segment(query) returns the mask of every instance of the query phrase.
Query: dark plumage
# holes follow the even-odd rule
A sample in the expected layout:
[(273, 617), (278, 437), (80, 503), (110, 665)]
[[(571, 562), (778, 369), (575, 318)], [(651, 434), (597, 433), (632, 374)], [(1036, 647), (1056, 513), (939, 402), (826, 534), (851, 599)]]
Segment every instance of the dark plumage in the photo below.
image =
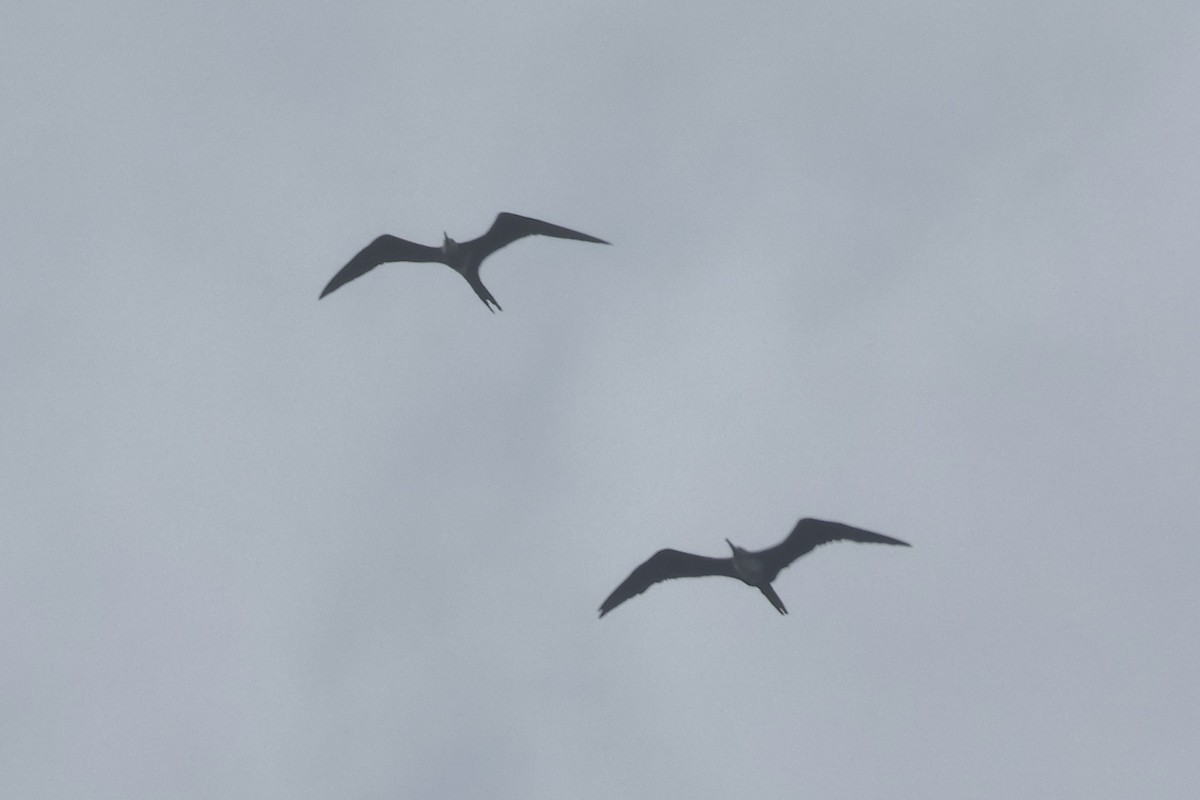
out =
[(539, 220), (505, 212), (499, 214), (488, 231), (478, 238), (462, 243), (456, 242), (444, 234), (444, 242), (441, 248), (419, 244), (386, 234), (380, 236), (364, 248), (333, 276), (321, 293), (322, 298), (346, 283), (363, 275), (383, 263), (404, 261), (411, 262), (432, 262), (445, 264), (463, 276), (487, 307), (494, 313), (500, 306), (481, 281), (479, 272), (482, 261), (496, 251), (525, 236), (539, 235), (605, 244), (610, 243), (596, 237)]
[(718, 558), (701, 556), (670, 549), (661, 550), (635, 569), (604, 601), (599, 610), (600, 618), (625, 601), (643, 592), (655, 583), (669, 579), (717, 575), (736, 578), (759, 589), (782, 615), (788, 612), (771, 585), (780, 571), (821, 544), (839, 540), (909, 546), (907, 542), (836, 522), (805, 518), (799, 521), (787, 538), (776, 546), (757, 552), (746, 551), (726, 540), (732, 551), (732, 558)]

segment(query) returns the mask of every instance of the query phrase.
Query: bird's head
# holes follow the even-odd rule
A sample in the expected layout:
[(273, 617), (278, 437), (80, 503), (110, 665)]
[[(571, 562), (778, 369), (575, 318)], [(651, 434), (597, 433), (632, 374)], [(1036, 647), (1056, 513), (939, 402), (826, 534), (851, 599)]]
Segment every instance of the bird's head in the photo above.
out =
[(443, 232), (444, 239), (442, 247), (442, 252), (448, 254), (457, 249), (458, 243), (449, 237), (447, 233)]
[(736, 558), (739, 552), (744, 552), (743, 550), (735, 545), (727, 538), (725, 540)]

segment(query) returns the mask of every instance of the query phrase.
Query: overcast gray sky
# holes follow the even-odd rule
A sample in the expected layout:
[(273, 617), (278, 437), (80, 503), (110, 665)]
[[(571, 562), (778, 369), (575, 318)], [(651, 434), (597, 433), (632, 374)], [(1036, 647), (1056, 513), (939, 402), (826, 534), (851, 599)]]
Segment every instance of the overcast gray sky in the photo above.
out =
[[(0, 797), (61, 798), (1191, 798), (1200, 793), (1200, 514), (1200, 80), (1200, 7), (1192, 2), (523, 3), (8, 3), (0, 26), (3, 285), (0, 312)], [(597, 622), (597, 605), (636, 565), (661, 546), (721, 556), (725, 537), (751, 549), (775, 544), (802, 515), (840, 520), (912, 541), (912, 550), (847, 544), (823, 547), (779, 576), (787, 618), (737, 581), (710, 579), (661, 584)], [(525, 239), (489, 259), (482, 276), (505, 311), (494, 315), (444, 266), (386, 266), (317, 302), (326, 280), (382, 231), (429, 243), (477, 236), (505, 209), (609, 238), (614, 246)]]

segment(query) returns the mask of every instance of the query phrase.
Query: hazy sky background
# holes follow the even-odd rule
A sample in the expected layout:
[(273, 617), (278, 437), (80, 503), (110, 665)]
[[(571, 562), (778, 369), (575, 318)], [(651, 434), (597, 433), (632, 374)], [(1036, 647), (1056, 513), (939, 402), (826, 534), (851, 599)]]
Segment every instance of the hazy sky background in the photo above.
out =
[[(1200, 792), (1200, 414), (1200, 5), (1181, 2), (569, 3), (8, 3), (0, 30), (0, 253), (0, 796), (15, 798), (1089, 798), (1193, 798)], [(659, 585), (597, 622), (598, 604), (642, 559), (667, 546), (713, 555), (777, 543), (801, 515), (841, 520), (913, 542), (912, 550), (849, 544), (825, 546), (783, 573), (775, 586), (792, 613), (781, 618), (754, 589), (716, 578)], [(501, 209), (538, 217), (611, 240), (613, 247), (540, 239), (523, 240), (488, 260), (482, 276), (505, 311), (490, 315), (462, 279), (439, 265), (386, 266), (318, 302), (320, 288), (361, 247), (382, 231), (429, 243), (478, 236)]]

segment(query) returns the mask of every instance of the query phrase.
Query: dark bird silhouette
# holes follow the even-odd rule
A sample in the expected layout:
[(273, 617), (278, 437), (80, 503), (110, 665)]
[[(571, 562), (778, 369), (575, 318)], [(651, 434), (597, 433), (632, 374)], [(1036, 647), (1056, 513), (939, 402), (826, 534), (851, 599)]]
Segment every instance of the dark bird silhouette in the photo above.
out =
[(447, 265), (464, 277), (491, 312), (501, 308), (480, 279), (480, 265), (490, 254), (525, 236), (538, 235), (606, 244), (610, 242), (580, 232), (539, 220), (510, 213), (504, 212), (498, 215), (489, 230), (478, 238), (461, 243), (450, 239), (444, 232), (444, 242), (440, 248), (419, 244), (386, 234), (380, 236), (364, 248), (336, 273), (322, 291), (319, 300), (344, 284), (361, 276), (383, 263), (406, 261), (411, 262), (433, 262)]
[(821, 544), (839, 540), (909, 546), (907, 542), (840, 523), (807, 518), (802, 518), (787, 538), (776, 546), (757, 552), (748, 551), (725, 540), (732, 550), (732, 558), (718, 558), (701, 556), (670, 549), (661, 550), (635, 569), (604, 601), (599, 610), (600, 618), (625, 601), (643, 592), (656, 582), (683, 577), (722, 576), (736, 578), (760, 590), (780, 614), (788, 614), (786, 608), (771, 585), (780, 571)]

